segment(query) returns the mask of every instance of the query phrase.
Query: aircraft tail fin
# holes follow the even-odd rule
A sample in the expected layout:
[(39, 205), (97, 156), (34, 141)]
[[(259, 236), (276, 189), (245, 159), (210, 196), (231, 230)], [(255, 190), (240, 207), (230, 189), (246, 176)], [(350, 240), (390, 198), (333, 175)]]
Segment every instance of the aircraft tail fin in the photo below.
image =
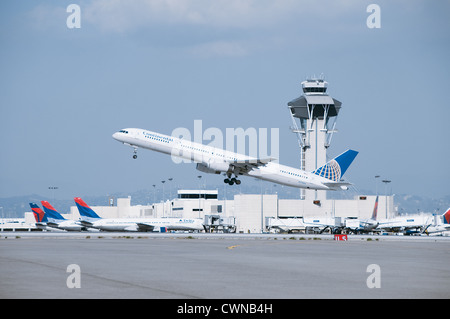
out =
[(54, 219), (57, 220), (65, 220), (65, 218), (58, 212), (56, 210), (48, 201), (41, 201), (41, 203), (43, 207), (45, 212), (49, 217)]
[(30, 207), (32, 210), (34, 216), (37, 223), (46, 222), (48, 221), (47, 217), (43, 210), (35, 203), (29, 203)]
[(86, 217), (98, 219), (102, 218), (96, 214), (80, 197), (78, 197), (74, 198), (74, 199), (78, 209), (81, 216)]
[(373, 212), (372, 217), (373, 220), (376, 220), (377, 218), (378, 202), (378, 197), (377, 195), (376, 199)]
[(327, 163), (321, 167), (313, 171), (313, 173), (320, 176), (331, 180), (335, 182), (339, 182), (342, 177), (355, 158), (359, 152), (352, 150), (348, 150), (331, 160)]
[(444, 224), (450, 224), (450, 208), (443, 214), (444, 220)]

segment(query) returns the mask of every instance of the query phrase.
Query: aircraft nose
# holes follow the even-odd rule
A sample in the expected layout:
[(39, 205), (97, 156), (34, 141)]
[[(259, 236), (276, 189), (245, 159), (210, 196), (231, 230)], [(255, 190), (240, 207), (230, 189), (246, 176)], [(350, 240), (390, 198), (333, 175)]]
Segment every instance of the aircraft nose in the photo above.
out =
[(112, 137), (116, 140), (120, 139), (119, 138), (119, 133), (117, 132), (113, 134)]

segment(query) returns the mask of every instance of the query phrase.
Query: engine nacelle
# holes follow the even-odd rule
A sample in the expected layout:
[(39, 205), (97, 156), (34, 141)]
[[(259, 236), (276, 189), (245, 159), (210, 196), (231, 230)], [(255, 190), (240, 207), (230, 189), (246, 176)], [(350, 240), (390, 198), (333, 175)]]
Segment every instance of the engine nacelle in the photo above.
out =
[(224, 162), (220, 163), (212, 162), (214, 163), (197, 163), (196, 169), (203, 172), (213, 174), (219, 174), (223, 172), (227, 172), (229, 169), (229, 164)]

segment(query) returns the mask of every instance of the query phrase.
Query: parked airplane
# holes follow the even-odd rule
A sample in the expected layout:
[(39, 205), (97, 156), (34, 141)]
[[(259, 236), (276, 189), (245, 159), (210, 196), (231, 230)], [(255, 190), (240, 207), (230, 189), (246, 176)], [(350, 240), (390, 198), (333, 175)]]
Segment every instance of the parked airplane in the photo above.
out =
[(434, 233), (440, 233), (446, 231), (450, 231), (450, 208), (440, 216), (435, 216), (439, 218), (438, 222), (434, 225), (430, 224), (429, 226), (425, 228), (423, 232), (428, 235)]
[(348, 150), (312, 172), (308, 172), (295, 168), (275, 163), (273, 158), (256, 158), (193, 142), (137, 128), (127, 128), (113, 134), (114, 139), (134, 148), (133, 158), (137, 158), (137, 148), (143, 148), (168, 154), (175, 157), (187, 159), (197, 163), (197, 169), (203, 172), (218, 174), (225, 173), (227, 177), (224, 181), (230, 185), (242, 183), (238, 178), (241, 174), (268, 181), (293, 187), (322, 190), (336, 190), (347, 189), (350, 184), (340, 180), (358, 153), (353, 150)]
[(406, 235), (417, 234), (422, 233), (431, 223), (430, 217), (425, 215), (409, 215), (403, 216), (396, 217), (392, 219), (388, 219), (384, 221), (380, 221), (376, 229), (378, 231), (386, 231), (391, 232), (402, 233)]
[(162, 228), (168, 230), (174, 230), (197, 231), (204, 230), (203, 219), (173, 218), (102, 218), (95, 213), (81, 198), (77, 197), (74, 199), (79, 211), (81, 217), (80, 221), (82, 225), (88, 227), (106, 231), (160, 231)]
[(68, 231), (78, 231), (85, 230), (85, 227), (84, 227), (76, 222), (77, 221), (67, 219), (57, 212), (48, 201), (40, 201), (43, 206), (45, 213), (47, 217), (47, 224), (48, 226)]
[(346, 227), (350, 230), (356, 233), (365, 233), (373, 231), (378, 227), (379, 223), (377, 220), (378, 201), (378, 197), (377, 195), (375, 202), (373, 212), (371, 218), (364, 220), (360, 220), (358, 226), (354, 228), (350, 227)]

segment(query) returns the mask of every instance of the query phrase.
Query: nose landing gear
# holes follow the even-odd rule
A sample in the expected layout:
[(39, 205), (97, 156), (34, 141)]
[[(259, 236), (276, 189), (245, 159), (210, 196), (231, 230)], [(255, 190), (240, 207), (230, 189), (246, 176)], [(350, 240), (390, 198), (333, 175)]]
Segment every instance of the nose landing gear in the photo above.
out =
[(134, 150), (133, 159), (137, 159), (137, 148), (134, 148)]

